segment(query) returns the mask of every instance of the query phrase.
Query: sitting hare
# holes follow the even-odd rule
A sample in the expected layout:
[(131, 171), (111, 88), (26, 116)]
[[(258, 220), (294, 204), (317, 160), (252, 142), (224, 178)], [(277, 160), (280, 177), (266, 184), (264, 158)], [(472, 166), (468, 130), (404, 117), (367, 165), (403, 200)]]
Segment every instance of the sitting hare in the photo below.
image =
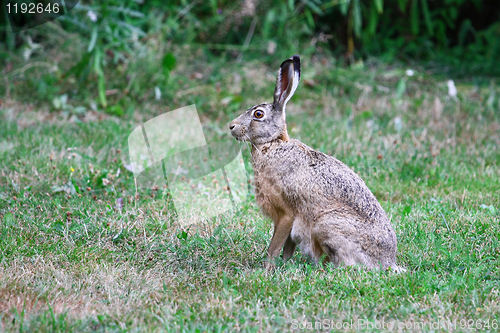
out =
[(258, 205), (274, 222), (274, 233), (267, 254), (266, 268), (273, 268), (271, 260), (280, 254), (282, 247), (284, 261), (292, 256), (298, 243), (303, 253), (311, 256), (317, 264), (322, 257), (337, 266), (361, 264), (371, 268), (391, 268), (397, 271), (401, 270), (396, 264), (397, 243), (395, 233), (382, 207), (360, 177), (348, 167), (337, 159), (317, 151), (298, 141), (290, 138), (287, 132), (285, 107), (297, 88), (300, 80), (300, 57), (294, 56), (282, 63), (278, 72), (273, 103), (263, 103), (252, 107), (230, 123), (231, 134), (239, 141), (250, 141), (252, 145), (252, 161), (254, 169), (256, 197)]

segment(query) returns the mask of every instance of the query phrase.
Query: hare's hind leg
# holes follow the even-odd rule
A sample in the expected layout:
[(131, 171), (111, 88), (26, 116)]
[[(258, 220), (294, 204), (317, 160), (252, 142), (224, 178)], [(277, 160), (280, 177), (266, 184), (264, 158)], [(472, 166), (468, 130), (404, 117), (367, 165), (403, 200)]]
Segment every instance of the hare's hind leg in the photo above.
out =
[[(312, 230), (311, 236), (316, 247), (322, 248), (315, 251), (315, 258), (317, 253), (321, 255), (325, 253), (329, 262), (337, 266), (343, 265), (348, 266), (359, 264), (370, 266), (370, 260), (364, 252), (359, 243), (355, 241), (357, 236), (353, 221), (344, 217), (330, 216), (319, 221)], [(317, 262), (320, 257), (316, 258)]]

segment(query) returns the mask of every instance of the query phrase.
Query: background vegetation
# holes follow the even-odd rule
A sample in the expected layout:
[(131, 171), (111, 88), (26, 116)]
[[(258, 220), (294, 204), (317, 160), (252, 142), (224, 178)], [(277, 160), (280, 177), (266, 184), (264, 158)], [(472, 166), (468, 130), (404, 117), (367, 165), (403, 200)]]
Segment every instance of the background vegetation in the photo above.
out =
[[(272, 331), (290, 331), (293, 320), (313, 322), (318, 319), (383, 321), (413, 326), (445, 321), (460, 331), (496, 331), (499, 323), (500, 150), (500, 93), (496, 60), (500, 58), (500, 2), (491, 0), (212, 1), (83, 1), (70, 12), (55, 21), (13, 35), (5, 24), (6, 14), (1, 12), (0, 63), (0, 331), (39, 332), (93, 331), (110, 332), (155, 331)], [(207, 141), (233, 140), (227, 131), (228, 122), (252, 105), (271, 99), (277, 67), (294, 53), (302, 58), (302, 83), (287, 109), (290, 135), (319, 150), (336, 157), (359, 173), (387, 211), (398, 237), (398, 263), (409, 271), (403, 274), (314, 265), (299, 253), (268, 275), (261, 266), (272, 231), (271, 222), (261, 216), (253, 197), (237, 211), (185, 228), (177, 223), (166, 191), (160, 190), (135, 191), (133, 175), (128, 171), (127, 137), (138, 123), (170, 110), (196, 103)]]
[[(494, 0), (406, 0), (260, 1), (256, 0), (232, 1), (110, 1), (81, 1), (78, 6), (55, 22), (14, 34), (8, 28), (5, 11), (0, 15), (4, 28), (0, 36), (0, 62), (4, 75), (4, 84), (0, 93), (50, 103), (54, 98), (66, 94), (82, 103), (87, 102), (91, 96), (109, 113), (122, 115), (128, 106), (145, 99), (144, 87), (158, 87), (165, 97), (182, 86), (169, 78), (176, 61), (174, 49), (182, 47), (184, 53), (201, 51), (207, 63), (215, 59), (219, 62), (259, 59), (263, 64), (276, 64), (277, 59), (287, 58), (290, 54), (299, 53), (305, 58), (320, 57), (341, 65), (359, 64), (374, 57), (386, 63), (418, 64), (435, 73), (443, 73), (459, 78), (472, 75), (490, 76), (500, 74), (496, 61), (500, 56), (500, 4)], [(123, 94), (113, 94), (117, 89)]]

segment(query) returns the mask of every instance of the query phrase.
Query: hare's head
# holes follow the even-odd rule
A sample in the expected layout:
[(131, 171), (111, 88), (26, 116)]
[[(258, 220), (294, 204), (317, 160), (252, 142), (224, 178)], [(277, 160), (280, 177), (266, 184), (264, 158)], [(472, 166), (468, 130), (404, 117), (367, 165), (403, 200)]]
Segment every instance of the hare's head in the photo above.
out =
[(261, 144), (275, 140), (284, 134), (287, 138), (286, 131), (286, 122), (285, 107), (287, 103), (293, 95), (298, 86), (300, 78), (300, 57), (295, 55), (282, 63), (278, 72), (274, 94), (274, 103), (263, 103), (252, 107), (230, 123), (229, 127), (233, 136), (240, 141), (250, 141), (255, 144)]

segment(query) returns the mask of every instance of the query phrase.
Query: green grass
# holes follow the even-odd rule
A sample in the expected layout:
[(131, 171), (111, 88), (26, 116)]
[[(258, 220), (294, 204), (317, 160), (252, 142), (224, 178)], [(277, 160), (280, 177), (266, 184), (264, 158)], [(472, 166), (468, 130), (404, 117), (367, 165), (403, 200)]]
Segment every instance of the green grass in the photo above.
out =
[[(69, 121), (63, 112), (49, 111), (44, 103), (36, 106), (11, 99), (3, 99), (0, 109), (0, 331), (41, 332), (99, 331), (104, 332), (167, 331), (201, 332), (205, 331), (284, 332), (328, 319), (341, 324), (363, 320), (430, 331), (438, 320), (445, 324), (455, 322), (457, 331), (473, 331), (477, 324), (490, 324), (484, 331), (494, 331), (500, 320), (499, 292), (500, 180), (500, 111), (498, 102), (487, 103), (492, 87), (475, 87), (467, 81), (458, 82), (459, 99), (448, 98), (445, 79), (424, 74), (409, 79), (402, 98), (396, 98), (396, 83), (404, 74), (404, 68), (371, 67), (343, 69), (303, 59), (303, 81), (287, 109), (290, 136), (343, 161), (360, 174), (390, 216), (398, 238), (398, 263), (407, 269), (406, 274), (314, 265), (299, 252), (287, 263), (278, 262), (277, 270), (267, 274), (262, 265), (272, 233), (271, 221), (262, 217), (252, 197), (236, 211), (186, 228), (178, 223), (168, 197), (161, 191), (135, 191), (133, 175), (126, 170), (128, 133), (142, 120), (196, 102), (208, 141), (231, 140), (226, 124), (249, 106), (272, 98), (274, 69), (251, 63), (215, 65), (205, 71), (202, 81), (190, 80), (189, 59), (181, 60), (174, 81), (186, 81), (169, 102), (144, 102), (121, 118), (98, 114), (80, 121)], [(379, 331), (373, 327), (343, 328), (347, 331)], [(235, 72), (241, 76), (241, 91), (235, 88)], [(75, 186), (75, 193), (69, 192), (68, 181)], [(123, 208), (117, 207), (117, 198), (123, 198)], [(449, 331), (443, 325), (436, 331)], [(103, 186), (102, 178), (111, 183)]]

